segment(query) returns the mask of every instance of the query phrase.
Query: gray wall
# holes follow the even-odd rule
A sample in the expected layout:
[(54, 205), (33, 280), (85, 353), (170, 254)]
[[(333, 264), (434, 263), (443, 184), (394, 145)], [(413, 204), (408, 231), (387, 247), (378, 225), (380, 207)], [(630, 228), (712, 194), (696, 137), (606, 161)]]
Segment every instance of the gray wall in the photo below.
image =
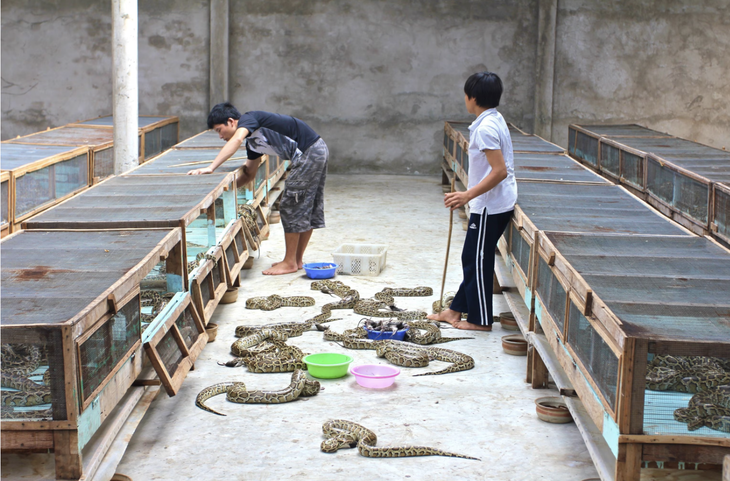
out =
[[(437, 173), (444, 119), (469, 120), (463, 105), (462, 85), (469, 74), (482, 69), (497, 71), (507, 87), (500, 109), (508, 120), (528, 131), (532, 131), (536, 87), (543, 80), (536, 77), (538, 0), (440, 0), (418, 2), (411, 0), (251, 0), (230, 2), (230, 98), (242, 110), (260, 109), (292, 114), (307, 121), (326, 139), (331, 151), (331, 172)], [(730, 13), (727, 0), (679, 3), (670, 1), (589, 2), (560, 0), (557, 13), (553, 105), (553, 139), (565, 146), (569, 122), (634, 122), (719, 147), (730, 146), (728, 104), (730, 97)], [(111, 2), (95, 0), (3, 0), (2, 7), (2, 139), (111, 113)], [(210, 22), (208, 0), (159, 0), (139, 2), (140, 114), (180, 116), (182, 139), (204, 130), (209, 103)]]

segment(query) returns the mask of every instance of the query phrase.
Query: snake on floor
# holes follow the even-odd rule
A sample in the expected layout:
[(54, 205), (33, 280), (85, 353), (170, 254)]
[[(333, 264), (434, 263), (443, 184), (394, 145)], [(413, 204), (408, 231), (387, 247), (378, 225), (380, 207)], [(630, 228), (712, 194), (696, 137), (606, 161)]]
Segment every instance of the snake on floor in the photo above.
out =
[(357, 447), (359, 453), (364, 457), (385, 458), (423, 456), (445, 456), (476, 460), (481, 459), (465, 455), (449, 452), (434, 448), (421, 446), (376, 447), (377, 438), (374, 432), (357, 423), (339, 419), (326, 421), (323, 426), (323, 432), (326, 439), (321, 444), (321, 451), (328, 453), (334, 453), (341, 449)]
[(228, 382), (216, 384), (203, 389), (196, 397), (196, 406), (204, 410), (224, 417), (226, 415), (214, 410), (205, 405), (205, 401), (217, 395), (225, 393), (228, 401), (236, 403), (255, 404), (279, 404), (293, 401), (300, 397), (314, 396), (319, 393), (321, 387), (319, 382), (307, 379), (305, 371), (296, 370), (292, 375), (290, 384), (284, 389), (277, 391), (248, 390), (243, 382)]

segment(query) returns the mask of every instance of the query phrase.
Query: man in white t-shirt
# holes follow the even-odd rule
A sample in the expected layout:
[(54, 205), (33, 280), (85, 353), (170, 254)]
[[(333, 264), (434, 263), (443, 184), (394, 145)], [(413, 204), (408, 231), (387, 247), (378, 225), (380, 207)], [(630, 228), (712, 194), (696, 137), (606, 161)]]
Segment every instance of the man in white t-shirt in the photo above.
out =
[[(429, 319), (447, 322), (460, 329), (491, 331), (493, 310), (492, 301), (493, 275), (496, 245), (512, 217), (517, 197), (517, 188), (514, 172), (513, 150), (509, 130), (503, 117), (497, 110), (503, 89), (501, 80), (496, 74), (489, 72), (480, 72), (469, 77), (464, 86), (466, 110), (478, 118), (470, 125), (469, 162), (469, 183), (467, 191), (445, 194), (445, 206), (453, 211), (469, 203), (470, 217), (462, 255), (462, 263), (464, 278), (450, 306), (440, 313), (429, 315)], [(466, 322), (461, 318), (464, 313), (468, 314)]]

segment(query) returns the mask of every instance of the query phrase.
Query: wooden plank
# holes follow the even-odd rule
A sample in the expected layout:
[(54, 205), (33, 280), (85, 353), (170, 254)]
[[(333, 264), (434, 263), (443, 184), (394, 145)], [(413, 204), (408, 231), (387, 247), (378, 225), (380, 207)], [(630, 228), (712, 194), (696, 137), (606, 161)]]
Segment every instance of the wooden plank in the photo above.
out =
[(655, 444), (674, 444), (683, 445), (712, 446), (730, 448), (730, 438), (711, 437), (703, 436), (679, 435), (649, 435), (629, 434), (629, 435), (619, 435), (619, 443)]
[(616, 458), (611, 451), (601, 432), (593, 422), (579, 399), (574, 397), (565, 397), (564, 400), (583, 439), (596, 469), (602, 481), (607, 481), (614, 480), (615, 472)]
[(617, 406), (619, 432), (625, 434), (641, 434), (643, 430), (644, 410), (644, 393), (646, 386), (646, 370), (648, 354), (648, 342), (644, 339), (627, 338), (624, 354), (620, 357), (619, 370), (619, 380)]
[(4, 423), (2, 433), (0, 437), (0, 444), (2, 452), (20, 452), (24, 453), (31, 452), (45, 452), (53, 449), (54, 443), (53, 431), (49, 430), (22, 430), (18, 431), (5, 429), (5, 425), (10, 423)]
[(530, 380), (532, 389), (546, 389), (549, 387), (548, 382), (548, 370), (538, 351), (533, 350), (532, 362), (530, 367), (531, 373)]
[(722, 481), (730, 481), (730, 454), (724, 457), (723, 466), (723, 477)]

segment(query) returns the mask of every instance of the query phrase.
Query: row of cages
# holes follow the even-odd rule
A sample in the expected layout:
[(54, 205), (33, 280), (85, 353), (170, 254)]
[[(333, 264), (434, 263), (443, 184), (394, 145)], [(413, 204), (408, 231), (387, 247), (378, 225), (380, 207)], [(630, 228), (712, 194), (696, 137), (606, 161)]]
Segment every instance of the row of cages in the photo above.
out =
[[(0, 149), (0, 169), (2, 173), (2, 208), (1, 231), (4, 236), (18, 229), (21, 223), (32, 216), (82, 191), (114, 174), (113, 133), (112, 117), (108, 116), (79, 122), (2, 142)], [(179, 122), (177, 117), (153, 117), (139, 116), (139, 150), (141, 163), (170, 148), (178, 142)]]
[[(72, 480), (92, 474), (99, 455), (88, 451), (95, 445), (91, 440), (133, 385), (161, 384), (170, 396), (176, 393), (207, 339), (205, 328), (226, 291), (240, 286), (240, 272), (269, 227), (263, 205), (286, 168), (285, 162), (265, 156), (254, 181), (240, 189), (235, 188), (244, 163), (236, 159), (209, 176), (184, 175), (198, 164), (211, 162), (221, 148), (187, 150), (177, 145), (123, 175), (109, 177), (95, 185), (22, 222), (22, 230), (2, 239), (3, 257), (16, 259), (15, 265), (3, 262), (2, 321), (3, 429), (2, 446), (3, 452), (55, 451), (57, 477)], [(113, 270), (117, 264), (135, 261), (135, 253), (150, 247), (143, 239), (166, 236), (144, 254), (143, 262)], [(109, 283), (112, 287), (98, 296), (80, 302), (83, 295), (95, 293)], [(35, 252), (50, 253), (47, 260), (29, 259)], [(27, 251), (26, 259), (14, 251)], [(242, 214), (242, 205), (250, 216)]]
[[(464, 185), (468, 185), (469, 164), (468, 160), (469, 144), (469, 122), (446, 121), (444, 125), (443, 153), (446, 163)], [(513, 153), (518, 154), (543, 154), (556, 155), (565, 154), (565, 149), (534, 135), (528, 134), (513, 125), (508, 124), (513, 147)]]
[(97, 468), (88, 464), (99, 457), (85, 450), (92, 438), (135, 383), (144, 385), (161, 384), (169, 396), (175, 395), (207, 340), (205, 328), (226, 290), (238, 287), (240, 271), (248, 255), (242, 219), (232, 221), (215, 246), (209, 248), (195, 265), (185, 261), (185, 230), (177, 228), (60, 231), (54, 230), (27, 230), (14, 233), (2, 240), (4, 261), (2, 267), (2, 452), (55, 452), (57, 476), (62, 479), (77, 479)]
[(639, 479), (640, 466), (690, 466), (722, 464), (722, 457), (730, 452), (730, 391), (719, 386), (730, 384), (730, 253), (710, 240), (679, 232), (639, 233), (571, 232), (575, 226), (565, 227), (564, 232), (539, 230), (525, 212), (532, 212), (532, 205), (524, 210), (518, 208), (498, 246), (530, 314), (528, 330), (543, 334), (590, 417), (616, 459), (615, 479)]
[(569, 155), (611, 179), (626, 186), (664, 214), (696, 233), (703, 235), (709, 234), (726, 243), (730, 243), (730, 153), (632, 124), (624, 125), (590, 126), (569, 125)]

